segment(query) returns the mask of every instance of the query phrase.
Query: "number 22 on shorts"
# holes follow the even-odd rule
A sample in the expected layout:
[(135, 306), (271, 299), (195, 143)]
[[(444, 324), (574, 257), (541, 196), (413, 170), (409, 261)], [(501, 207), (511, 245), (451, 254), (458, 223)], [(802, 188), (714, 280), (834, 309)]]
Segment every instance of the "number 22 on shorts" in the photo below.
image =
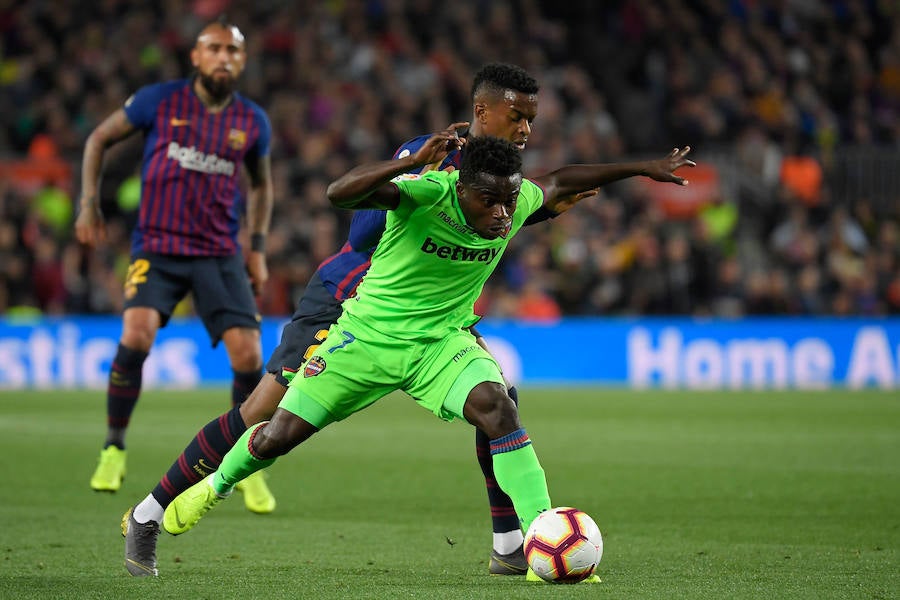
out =
[(124, 285), (124, 293), (126, 300), (134, 297), (137, 292), (137, 286), (147, 281), (147, 273), (150, 268), (150, 261), (142, 258), (134, 261), (128, 268)]

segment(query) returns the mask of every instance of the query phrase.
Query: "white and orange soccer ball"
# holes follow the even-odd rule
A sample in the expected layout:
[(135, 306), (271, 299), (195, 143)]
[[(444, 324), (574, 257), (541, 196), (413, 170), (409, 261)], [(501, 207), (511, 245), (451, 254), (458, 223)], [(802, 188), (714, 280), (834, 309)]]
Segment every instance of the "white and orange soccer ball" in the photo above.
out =
[(533, 521), (525, 535), (524, 544), (524, 553), (530, 568), (543, 580), (556, 583), (576, 583), (590, 577), (595, 571), (602, 557), (603, 547), (602, 535), (594, 520), (587, 514), (579, 509), (568, 507), (557, 507), (543, 512)]

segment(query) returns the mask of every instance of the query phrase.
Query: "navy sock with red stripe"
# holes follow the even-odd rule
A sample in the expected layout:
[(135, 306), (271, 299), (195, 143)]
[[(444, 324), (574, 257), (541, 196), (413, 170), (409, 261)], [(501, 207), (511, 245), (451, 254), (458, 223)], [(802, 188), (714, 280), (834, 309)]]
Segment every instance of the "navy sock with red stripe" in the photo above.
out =
[(259, 370), (245, 372), (233, 370), (232, 401), (232, 407), (237, 406), (244, 402), (259, 382), (262, 376), (263, 372), (260, 368)]
[[(503, 533), (520, 529), (520, 523), (511, 499), (498, 485), (495, 478), (489, 437), (476, 427), (476, 453), (478, 461), (484, 476), (491, 513), (493, 533)], [(518, 395), (515, 387), (510, 387), (507, 393), (518, 406)]]
[(149, 353), (140, 350), (130, 349), (120, 343), (110, 369), (107, 393), (107, 435), (104, 447), (114, 445), (121, 449), (125, 448), (124, 438), (132, 414), (141, 392), (142, 378), (142, 367)]
[(223, 457), (247, 428), (237, 407), (211, 421), (201, 429), (170, 468), (151, 493), (163, 508), (167, 507), (175, 497), (217, 469)]

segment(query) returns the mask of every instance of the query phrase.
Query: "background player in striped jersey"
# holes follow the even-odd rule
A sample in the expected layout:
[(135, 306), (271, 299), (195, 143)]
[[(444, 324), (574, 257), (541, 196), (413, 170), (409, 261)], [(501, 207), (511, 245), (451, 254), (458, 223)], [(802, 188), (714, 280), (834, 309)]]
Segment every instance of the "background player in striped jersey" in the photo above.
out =
[[(94, 490), (116, 492), (126, 472), (125, 433), (141, 389), (142, 367), (160, 327), (165, 326), (175, 307), (189, 292), (214, 345), (223, 340), (234, 374), (232, 403), (240, 404), (260, 380), (262, 361), (258, 313), (254, 296), (268, 278), (264, 248), (273, 202), (269, 148), (271, 129), (267, 115), (259, 106), (233, 90), (246, 62), (244, 38), (236, 26), (221, 21), (207, 25), (200, 33), (190, 56), (196, 72), (192, 78), (149, 85), (140, 89), (91, 133), (84, 150), (80, 212), (75, 225), (78, 241), (92, 247), (104, 241), (107, 234), (97, 192), (105, 149), (140, 130), (144, 135), (139, 216), (132, 235), (132, 257), (124, 287), (125, 305), (120, 343), (110, 371), (107, 398), (107, 435), (97, 468), (89, 483)], [(245, 205), (239, 187), (242, 162), (250, 175), (245, 214), (252, 242), (244, 260), (237, 238)], [(214, 446), (232, 442), (243, 430), (233, 433), (224, 421), (208, 442)], [(267, 501), (249, 508), (265, 513), (274, 509), (270, 493)]]
[[(287, 388), (289, 379), (324, 340), (329, 328), (341, 314), (341, 302), (352, 296), (369, 267), (372, 255), (385, 229), (386, 212), (379, 210), (362, 210), (354, 212), (348, 239), (339, 252), (322, 262), (311, 278), (292, 318), (283, 330), (281, 341), (266, 365), (267, 372), (244, 404), (208, 423), (175, 461), (158, 485), (136, 508), (138, 515), (152, 515), (149, 520), (134, 524), (130, 529), (123, 523), (126, 540), (126, 567), (134, 561), (156, 571), (156, 543), (163, 510), (179, 493), (187, 489), (181, 465), (189, 461), (192, 452), (204, 438), (210, 439), (209, 431), (217, 431), (222, 420), (248, 427), (271, 417)], [(493, 63), (483, 66), (474, 77), (471, 92), (473, 111), (468, 137), (490, 135), (512, 141), (520, 151), (525, 148), (537, 110), (538, 83), (526, 71), (515, 65)], [(492, 520), (493, 539), (489, 570), (495, 574), (524, 575), (526, 570), (520, 525), (511, 500), (495, 483), (487, 436), (476, 430), (476, 453), (485, 478)], [(643, 172), (660, 181), (680, 181), (671, 171), (685, 163), (668, 157), (660, 161), (608, 166), (615, 179)], [(415, 153), (430, 138), (430, 134), (417, 137), (403, 144), (394, 154), (394, 158), (403, 158)], [(204, 465), (218, 466), (221, 456), (231, 448), (230, 444), (214, 447), (204, 460)], [(454, 150), (440, 164), (429, 167), (442, 170), (456, 168), (460, 163), (460, 153)], [(567, 210), (583, 197), (594, 195), (591, 191), (558, 201), (557, 211)], [(525, 224), (542, 221), (557, 214), (540, 208)], [(517, 401), (517, 390), (510, 386), (509, 394)], [(190, 476), (198, 482), (202, 474), (191, 471)], [(473, 330), (478, 342), (484, 346), (484, 340)], [(140, 575), (148, 572), (136, 572), (129, 567), (133, 574)]]

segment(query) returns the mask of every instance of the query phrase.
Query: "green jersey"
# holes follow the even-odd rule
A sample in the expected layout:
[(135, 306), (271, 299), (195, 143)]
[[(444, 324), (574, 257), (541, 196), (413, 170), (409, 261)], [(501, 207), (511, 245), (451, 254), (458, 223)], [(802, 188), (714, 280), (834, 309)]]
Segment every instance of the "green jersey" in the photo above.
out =
[(510, 230), (506, 238), (484, 239), (467, 225), (455, 191), (459, 172), (432, 171), (422, 175), (403, 175), (392, 180), (402, 192), (398, 208), (387, 212), (386, 229), (372, 257), (371, 266), (357, 290), (356, 296), (344, 302), (344, 312), (385, 335), (402, 339), (440, 339), (449, 332), (473, 325), (479, 319), (472, 310), (485, 282), (496, 267), (510, 239), (521, 227), (527, 217), (543, 204), (543, 191), (531, 181), (523, 180)]

